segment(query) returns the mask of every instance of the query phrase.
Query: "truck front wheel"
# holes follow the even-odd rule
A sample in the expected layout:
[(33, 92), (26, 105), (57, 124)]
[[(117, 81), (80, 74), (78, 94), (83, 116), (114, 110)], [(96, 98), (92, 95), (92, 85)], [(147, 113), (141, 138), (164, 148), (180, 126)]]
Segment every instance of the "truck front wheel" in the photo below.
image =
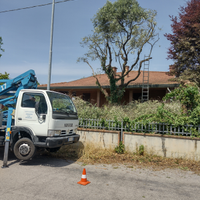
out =
[(14, 147), (14, 153), (17, 158), (21, 160), (28, 160), (34, 156), (36, 150), (35, 146), (32, 141), (28, 138), (23, 138), (19, 139), (15, 144)]

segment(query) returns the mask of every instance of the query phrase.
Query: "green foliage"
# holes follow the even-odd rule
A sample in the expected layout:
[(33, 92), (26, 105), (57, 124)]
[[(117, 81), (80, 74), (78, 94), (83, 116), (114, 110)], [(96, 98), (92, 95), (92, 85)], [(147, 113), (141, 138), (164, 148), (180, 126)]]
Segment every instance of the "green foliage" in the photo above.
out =
[[(193, 85), (188, 85), (184, 86), (181, 86), (165, 96), (163, 100), (170, 100), (170, 103), (166, 102), (162, 103), (157, 101), (150, 101), (143, 103), (137, 102), (133, 102), (127, 105), (106, 105), (101, 108), (94, 106), (79, 99), (76, 99), (75, 104), (78, 110), (79, 118), (88, 119), (102, 119), (98, 121), (98, 126), (108, 128), (108, 122), (105, 120), (114, 120), (113, 126), (120, 128), (123, 121), (123, 127), (127, 131), (133, 131), (135, 127), (141, 132), (146, 132), (148, 129), (148, 127), (155, 132), (160, 129), (161, 130), (166, 131), (166, 128), (160, 127), (159, 123), (165, 123), (163, 124), (173, 125), (176, 127), (180, 126), (180, 132), (183, 128), (184, 131), (191, 132), (193, 137), (199, 137), (200, 135), (196, 127), (191, 128), (190, 124), (196, 126), (200, 125), (200, 96), (199, 91), (197, 86)], [(186, 128), (182, 127), (187, 124)], [(158, 123), (157, 126), (155, 123)], [(154, 123), (154, 125), (150, 124)]]
[(144, 155), (144, 145), (140, 145), (139, 148), (139, 155)]
[[(194, 86), (185, 85), (187, 86), (181, 86), (175, 89), (170, 93), (169, 93), (162, 99), (165, 100), (169, 100), (169, 99), (173, 102), (169, 103), (163, 103), (157, 107), (155, 114), (145, 114), (138, 117), (134, 119), (134, 122), (142, 122), (145, 124), (152, 122), (162, 123), (173, 124), (176, 126), (184, 125), (188, 124), (195, 125), (199, 125), (200, 123), (200, 96), (199, 92), (198, 87), (193, 85)], [(168, 105), (172, 105), (175, 103), (178, 105), (179, 111), (175, 110), (174, 111), (167, 108)]]
[[(150, 101), (142, 103), (138, 102), (139, 101), (134, 101), (126, 105), (115, 105), (109, 104), (104, 106), (100, 108), (95, 105), (93, 105), (77, 97), (74, 101), (76, 107), (78, 112), (79, 118), (86, 119), (99, 119), (103, 118), (109, 120), (115, 120), (117, 124), (117, 122), (125, 121), (123, 123), (129, 125), (127, 124), (131, 121), (135, 120), (136, 122), (144, 120), (147, 121), (149, 116), (154, 116), (157, 114), (157, 110), (159, 106), (162, 106), (162, 103), (158, 101)], [(173, 102), (169, 103), (165, 103), (164, 107), (166, 111), (172, 113), (172, 115), (180, 115), (181, 113), (181, 104), (178, 102)]]
[(195, 82), (193, 83), (197, 84), (198, 87), (200, 87), (200, 66), (198, 65), (194, 68), (196, 69), (185, 69), (183, 73), (182, 72), (179, 78), (175, 78), (179, 81), (186, 80), (188, 80), (191, 82)]
[(186, 111), (187, 113), (193, 111), (200, 103), (200, 99), (199, 88), (197, 86), (193, 85), (194, 86), (188, 85), (184, 85), (186, 86), (180, 85), (179, 87), (175, 89), (170, 93), (167, 94), (164, 98), (164, 100), (170, 99), (174, 99), (180, 101), (180, 102), (183, 106), (182, 108), (182, 112), (184, 112)]
[(106, 106), (104, 107), (105, 109), (100, 108), (95, 105), (93, 105), (77, 97), (74, 101), (76, 107), (78, 112), (79, 118), (88, 119), (96, 119), (105, 118), (103, 117), (107, 111)]
[[(109, 1), (100, 9), (98, 11), (92, 20), (94, 28), (93, 34), (82, 39), (81, 45), (88, 48), (88, 52), (82, 57), (77, 60), (82, 61), (88, 64), (92, 70), (97, 84), (109, 103), (115, 104), (119, 104), (124, 94), (126, 88), (131, 82), (136, 80), (139, 77), (141, 68), (144, 61), (139, 58), (145, 44), (150, 45), (150, 49), (148, 57), (146, 60), (150, 60), (152, 49), (157, 40), (155, 40), (156, 35), (156, 24), (155, 20), (156, 12), (151, 10), (146, 10), (140, 7), (136, 0), (118, 0), (112, 3)], [(102, 70), (107, 76), (109, 80), (110, 90), (109, 94), (101, 85), (98, 78), (89, 62), (89, 61), (100, 60)], [(126, 75), (135, 68), (139, 64), (138, 74), (126, 83), (125, 79)], [(118, 63), (118, 68), (122, 69), (122, 73), (115, 75), (112, 67)], [(127, 65), (130, 66), (129, 70), (125, 70)], [(113, 64), (113, 59), (117, 62)]]
[(120, 145), (115, 147), (115, 152), (119, 154), (123, 154), (125, 150), (125, 147), (123, 143), (122, 144), (122, 140), (119, 144)]
[[(0, 73), (0, 79), (9, 79), (9, 74), (6, 71), (5, 74)], [(7, 110), (8, 108), (7, 107), (4, 107), (2, 110), (3, 111)], [(1, 86), (3, 83), (0, 83)], [(1, 43), (1, 40), (0, 40), (0, 43)], [(1, 39), (1, 38), (0, 38)]]
[(93, 24), (95, 28), (95, 31), (98, 32), (102, 33), (110, 37), (113, 37), (113, 34), (121, 33), (125, 33), (125, 28), (130, 27), (132, 23), (138, 23), (144, 20), (148, 20), (148, 13), (142, 8), (141, 8), (136, 0), (118, 0), (113, 3), (113, 4), (109, 1), (100, 9), (94, 17), (93, 20)]
[(0, 79), (9, 79), (9, 75), (6, 71), (5, 74), (0, 73)]
[[(0, 79), (9, 79), (9, 75), (6, 71), (5, 74), (0, 73)], [(1, 86), (3, 83), (0, 83)]]

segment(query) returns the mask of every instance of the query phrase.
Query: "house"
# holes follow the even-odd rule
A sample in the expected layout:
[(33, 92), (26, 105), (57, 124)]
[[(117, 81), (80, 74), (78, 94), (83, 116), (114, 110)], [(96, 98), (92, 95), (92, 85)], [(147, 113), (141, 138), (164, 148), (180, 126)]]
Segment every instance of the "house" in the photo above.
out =
[[(84, 100), (92, 103), (93, 104), (97, 104), (97, 106), (101, 106), (107, 102), (104, 95), (96, 84), (96, 79), (92, 76), (80, 79), (68, 82), (54, 83), (50, 85), (51, 90), (60, 92), (65, 93), (71, 96), (80, 96)], [(178, 83), (170, 80), (173, 76), (168, 75), (168, 72), (149, 71), (149, 99), (154, 99), (161, 100), (165, 95), (165, 94), (179, 85)], [(124, 96), (121, 103), (127, 103), (132, 101), (141, 99), (142, 94), (143, 76), (143, 71), (141, 71), (141, 75), (133, 82), (131, 82), (125, 90)], [(97, 76), (101, 85), (109, 92), (109, 80), (106, 74), (99, 74)], [(125, 82), (129, 81), (137, 75), (137, 71), (130, 71), (128, 75), (125, 78)], [(46, 89), (48, 85), (39, 85), (38, 88), (41, 89)], [(121, 72), (117, 72), (115, 67), (115, 73), (117, 74)]]

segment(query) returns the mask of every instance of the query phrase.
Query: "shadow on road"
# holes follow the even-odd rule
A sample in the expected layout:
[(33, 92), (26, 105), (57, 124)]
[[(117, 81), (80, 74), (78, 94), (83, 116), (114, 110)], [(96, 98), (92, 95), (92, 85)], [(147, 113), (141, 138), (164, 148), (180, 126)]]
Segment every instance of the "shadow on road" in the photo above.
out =
[[(7, 161), (8, 167), (9, 167), (13, 165), (19, 164), (17, 165), (32, 166), (37, 165), (53, 167), (63, 167), (71, 164), (75, 162), (76, 161), (69, 160), (65, 160), (57, 158), (52, 157), (41, 152), (37, 152), (35, 156), (30, 160), (26, 161), (21, 161), (16, 158), (13, 152), (9, 151), (8, 158), (8, 163)], [(4, 149), (4, 147), (0, 147), (0, 160), (1, 166), (3, 165)]]

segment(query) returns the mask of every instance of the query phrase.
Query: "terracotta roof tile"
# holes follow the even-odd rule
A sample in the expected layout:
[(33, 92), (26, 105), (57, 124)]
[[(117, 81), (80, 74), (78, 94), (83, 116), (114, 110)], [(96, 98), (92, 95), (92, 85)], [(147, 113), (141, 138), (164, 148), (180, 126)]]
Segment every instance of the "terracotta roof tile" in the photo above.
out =
[[(96, 86), (96, 80), (93, 76), (89, 76), (91, 77), (88, 77), (76, 80), (69, 82), (53, 83), (52, 82), (51, 87), (80, 87)], [(170, 81), (169, 79), (173, 78), (173, 76), (169, 76), (166, 72), (153, 71), (149, 71), (149, 84), (160, 84), (158, 85), (167, 84), (177, 84), (177, 82)], [(97, 76), (101, 85), (104, 86), (108, 86), (109, 84), (109, 82), (108, 78), (106, 74), (99, 74)], [(143, 71), (141, 71), (141, 73), (139, 77), (134, 81), (129, 84), (130, 85), (139, 85), (143, 83)], [(129, 73), (129, 77), (127, 77), (125, 78), (125, 82), (126, 82), (132, 79), (137, 76), (137, 71), (132, 71)], [(45, 87), (48, 85), (44, 84), (42, 85), (37, 86), (39, 87)], [(119, 74), (122, 72), (119, 72), (115, 74)]]

